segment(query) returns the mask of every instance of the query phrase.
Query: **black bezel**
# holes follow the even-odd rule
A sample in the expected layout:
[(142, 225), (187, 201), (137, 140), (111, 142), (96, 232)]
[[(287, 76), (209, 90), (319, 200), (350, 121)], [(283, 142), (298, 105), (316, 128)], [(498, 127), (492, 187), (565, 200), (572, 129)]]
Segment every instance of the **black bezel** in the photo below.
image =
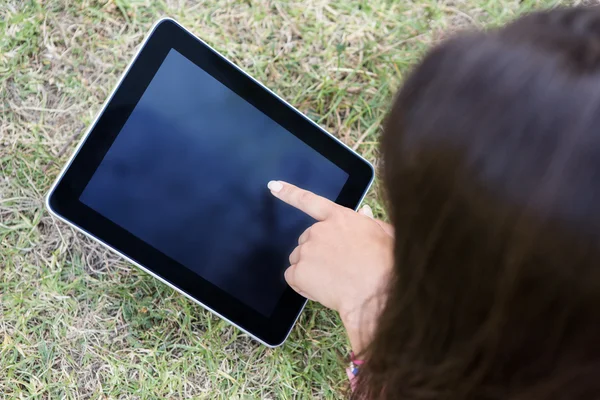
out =
[(79, 197), (170, 50), (176, 50), (348, 173), (349, 177), (336, 202), (347, 207), (356, 209), (373, 178), (372, 166), (234, 65), (172, 20), (166, 19), (157, 23), (129, 69), (89, 132), (70, 164), (56, 184), (48, 199), (48, 205), (54, 213), (131, 259), (270, 346), (277, 346), (284, 341), (303, 307), (306, 300), (288, 287), (270, 317), (264, 316), (139, 239), (79, 201)]

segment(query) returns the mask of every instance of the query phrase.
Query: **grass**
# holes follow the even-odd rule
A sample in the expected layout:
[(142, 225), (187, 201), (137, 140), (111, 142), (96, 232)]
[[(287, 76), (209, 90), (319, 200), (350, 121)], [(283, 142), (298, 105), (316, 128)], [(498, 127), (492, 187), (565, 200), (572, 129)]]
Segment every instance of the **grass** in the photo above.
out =
[[(274, 350), (265, 348), (145, 274), (118, 259), (48, 215), (43, 206), (44, 195), (74, 147), (77, 138), (94, 117), (152, 23), (162, 16), (172, 16), (377, 165), (377, 143), (381, 121), (402, 78), (428, 47), (442, 39), (448, 31), (498, 25), (532, 9), (556, 5), (557, 1), (434, 0), (312, 0), (296, 1), (256, 0), (2, 0), (0, 4), (0, 397), (30, 399), (156, 399), (161, 398), (268, 399), (343, 398), (347, 384), (342, 366), (349, 347), (337, 315), (313, 303), (306, 309), (285, 346)], [(366, 199), (380, 217), (385, 217), (377, 188)]]

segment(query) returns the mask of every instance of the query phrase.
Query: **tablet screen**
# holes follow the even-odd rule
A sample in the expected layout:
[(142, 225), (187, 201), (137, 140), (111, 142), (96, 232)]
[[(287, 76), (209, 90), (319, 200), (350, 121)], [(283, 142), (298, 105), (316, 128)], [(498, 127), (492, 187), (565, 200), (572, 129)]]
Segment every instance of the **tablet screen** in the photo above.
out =
[(288, 181), (332, 200), (336, 199), (348, 179), (348, 174), (232, 91), (175, 50), (171, 50), (80, 196), (80, 201), (143, 241), (266, 316), (271, 314), (286, 288), (282, 273), (289, 264), (287, 259), (301, 233), (315, 221), (275, 199), (266, 187), (268, 181), (275, 179)]

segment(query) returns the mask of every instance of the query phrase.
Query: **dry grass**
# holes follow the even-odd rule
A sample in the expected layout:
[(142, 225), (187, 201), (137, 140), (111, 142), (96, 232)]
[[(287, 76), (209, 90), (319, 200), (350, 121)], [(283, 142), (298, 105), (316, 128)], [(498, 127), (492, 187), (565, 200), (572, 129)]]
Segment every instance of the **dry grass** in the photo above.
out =
[[(336, 315), (316, 305), (309, 306), (285, 346), (274, 351), (264, 348), (163, 285), (121, 261), (47, 215), (42, 199), (84, 128), (91, 121), (150, 26), (161, 16), (171, 15), (376, 164), (379, 126), (395, 89), (410, 65), (417, 61), (424, 50), (450, 30), (500, 24), (527, 10), (554, 5), (557, 1), (433, 0), (412, 1), (404, 0), (308, 0), (295, 2), (268, 0), (225, 1), (156, 0), (3, 0), (0, 5), (0, 396), (6, 398), (56, 399), (253, 398), (342, 398), (346, 382), (341, 364), (347, 352), (347, 342)], [(384, 214), (375, 189), (367, 199), (379, 215)]]

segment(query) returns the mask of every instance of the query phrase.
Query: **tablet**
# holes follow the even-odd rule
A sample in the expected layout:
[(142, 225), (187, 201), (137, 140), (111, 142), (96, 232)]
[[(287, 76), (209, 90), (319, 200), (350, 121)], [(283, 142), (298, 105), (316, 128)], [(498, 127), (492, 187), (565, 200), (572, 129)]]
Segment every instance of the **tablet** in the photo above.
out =
[(150, 274), (272, 348), (284, 342), (307, 301), (286, 285), (283, 274), (289, 265), (288, 256), (295, 247), (300, 234), (314, 222), (311, 218), (276, 199), (266, 187), (269, 180), (284, 180), (328, 198), (346, 207), (357, 208), (373, 180), (373, 168), (368, 162), (173, 20), (165, 18), (155, 25), (49, 193), (46, 204), (51, 213), (98, 241)]

